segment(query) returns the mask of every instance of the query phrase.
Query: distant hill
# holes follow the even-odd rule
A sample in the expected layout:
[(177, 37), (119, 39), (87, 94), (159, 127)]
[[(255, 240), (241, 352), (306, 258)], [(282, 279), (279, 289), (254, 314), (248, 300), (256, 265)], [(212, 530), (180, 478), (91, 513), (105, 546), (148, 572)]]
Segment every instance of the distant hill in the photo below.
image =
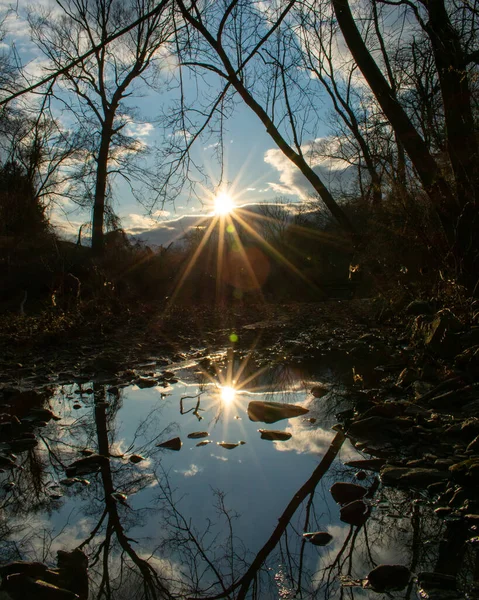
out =
[[(173, 220), (165, 221), (156, 227), (138, 234), (131, 235), (130, 238), (133, 242), (137, 241), (149, 246), (161, 246), (165, 247), (171, 243), (181, 243), (182, 239), (189, 231), (193, 230), (197, 227), (207, 228), (211, 221), (215, 217), (209, 216), (204, 217), (194, 216), (183, 216)], [(250, 212), (252, 220), (262, 213), (264, 205), (254, 204), (239, 207), (238, 211), (242, 219), (247, 220)], [(268, 205), (269, 210), (274, 210), (277, 216), (283, 214), (285, 219), (290, 219), (291, 211), (287, 209), (289, 205), (281, 205), (270, 203)]]

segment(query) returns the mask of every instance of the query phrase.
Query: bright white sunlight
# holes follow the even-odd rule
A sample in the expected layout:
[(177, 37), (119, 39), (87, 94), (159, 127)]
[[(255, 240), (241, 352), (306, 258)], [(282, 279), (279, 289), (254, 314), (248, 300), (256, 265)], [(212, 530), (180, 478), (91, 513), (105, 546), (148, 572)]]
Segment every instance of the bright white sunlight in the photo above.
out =
[(235, 399), (236, 391), (233, 387), (227, 386), (222, 386), (220, 390), (220, 395), (223, 402), (228, 405), (233, 403), (234, 399)]
[(225, 192), (220, 192), (214, 199), (214, 215), (219, 216), (230, 214), (235, 208), (235, 203), (231, 195)]

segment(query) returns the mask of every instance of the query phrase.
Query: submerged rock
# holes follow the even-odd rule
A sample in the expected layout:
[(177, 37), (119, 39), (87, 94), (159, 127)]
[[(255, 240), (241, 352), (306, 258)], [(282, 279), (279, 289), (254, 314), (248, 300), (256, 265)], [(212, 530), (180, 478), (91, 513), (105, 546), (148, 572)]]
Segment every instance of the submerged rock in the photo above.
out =
[(97, 454), (94, 454), (77, 460), (72, 463), (66, 468), (65, 472), (68, 478), (75, 477), (79, 475), (83, 475), (97, 472), (105, 463), (109, 461), (109, 458), (105, 456)]
[(411, 573), (409, 569), (402, 565), (388, 565), (384, 564), (378, 566), (368, 574), (367, 581), (370, 587), (377, 592), (385, 592), (391, 590), (402, 590), (407, 586), (411, 577)]
[(311, 543), (317, 546), (324, 546), (330, 543), (333, 538), (333, 536), (327, 532), (309, 532), (307, 533), (303, 533), (303, 538), (307, 539)]
[(222, 441), (223, 442), (219, 442), (216, 444), (226, 449), (233, 449), (241, 445), (244, 445), (245, 443), (244, 441), (240, 441), (236, 443), (230, 443)]
[(311, 394), (316, 398), (321, 398), (329, 393), (329, 389), (323, 386), (319, 385), (315, 386), (311, 389)]
[(146, 459), (142, 456), (137, 454), (134, 454), (130, 456), (129, 461), (134, 464), (137, 464), (141, 462)]
[(261, 435), (261, 439), (264, 439), (274, 441), (285, 441), (289, 440), (292, 436), (290, 432), (275, 430), (270, 430), (258, 429)]
[(364, 524), (369, 517), (371, 513), (371, 507), (366, 504), (363, 500), (356, 500), (342, 507), (340, 511), (340, 520), (348, 524), (356, 526), (360, 526)]
[(180, 438), (178, 437), (172, 439), (165, 442), (156, 444), (157, 447), (159, 447), (176, 451), (180, 450), (182, 446), (182, 442)]
[(307, 414), (309, 410), (302, 407), (302, 406), (284, 403), (253, 401), (248, 404), (248, 415), (251, 421), (258, 421), (270, 424), (280, 420), (287, 419)]
[(337, 482), (331, 487), (330, 492), (333, 498), (337, 503), (342, 505), (347, 504), (356, 500), (362, 499), (367, 493), (367, 489), (360, 485), (351, 483), (343, 482)]

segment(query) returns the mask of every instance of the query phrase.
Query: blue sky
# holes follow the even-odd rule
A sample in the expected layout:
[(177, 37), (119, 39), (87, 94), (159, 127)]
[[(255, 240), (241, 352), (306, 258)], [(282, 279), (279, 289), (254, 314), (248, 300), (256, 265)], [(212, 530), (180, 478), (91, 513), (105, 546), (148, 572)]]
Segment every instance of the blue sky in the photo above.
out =
[[(273, 202), (282, 196), (292, 202), (299, 202), (309, 199), (312, 189), (288, 159), (278, 150), (258, 119), (246, 105), (237, 102), (232, 116), (225, 122), (224, 151), (224, 187), (229, 189), (238, 204)], [(138, 204), (123, 180), (117, 177), (114, 183), (114, 210), (121, 218), (125, 231), (147, 230), (156, 226), (157, 222), (177, 218), (183, 215), (203, 215), (211, 213), (211, 196), (220, 176), (220, 168), (214, 153), (214, 145), (219, 140), (211, 137), (197, 140), (193, 149), (194, 160), (204, 168), (210, 179), (210, 188), (196, 188), (198, 199), (192, 198), (186, 189), (173, 203), (155, 207), (153, 215), (147, 214), (144, 207)], [(162, 94), (149, 90), (141, 97), (133, 98), (130, 103), (139, 108), (139, 118), (129, 126), (129, 132), (137, 137), (144, 145), (151, 146), (161, 141), (161, 130), (153, 122), (160, 111), (178, 92), (173, 90)], [(12, 14), (7, 19), (6, 26), (11, 35), (6, 41), (14, 40), (16, 48), (24, 63), (28, 65), (30, 80), (34, 81), (42, 75), (43, 57), (30, 40), (29, 30), (21, 14), (23, 2), (19, 4), (20, 13)], [(71, 202), (67, 201), (53, 211), (52, 220), (60, 226), (65, 233), (75, 234), (81, 224), (89, 220), (89, 211), (80, 211)], [(323, 160), (314, 167), (327, 182), (342, 174), (342, 169), (332, 161)], [(328, 135), (327, 123), (319, 124), (315, 132), (316, 139)], [(6, 9), (10, 4), (0, 0), (0, 8)], [(37, 0), (32, 6), (38, 7), (46, 4)], [(323, 110), (326, 122), (328, 108), (327, 104)], [(49, 6), (56, 6), (52, 0)], [(143, 114), (147, 119), (140, 119)]]

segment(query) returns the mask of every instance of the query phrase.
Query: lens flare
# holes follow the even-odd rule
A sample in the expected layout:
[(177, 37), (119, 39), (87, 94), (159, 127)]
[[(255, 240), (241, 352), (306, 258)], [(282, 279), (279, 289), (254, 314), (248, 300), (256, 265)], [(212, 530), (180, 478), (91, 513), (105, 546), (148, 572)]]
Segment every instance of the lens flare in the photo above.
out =
[(230, 213), (234, 210), (235, 204), (232, 198), (228, 193), (222, 192), (215, 197), (214, 202), (214, 214), (218, 216), (226, 215)]
[(223, 386), (220, 390), (220, 395), (222, 400), (225, 404), (229, 404), (233, 403), (234, 399), (235, 399), (236, 391), (234, 388), (227, 386)]

